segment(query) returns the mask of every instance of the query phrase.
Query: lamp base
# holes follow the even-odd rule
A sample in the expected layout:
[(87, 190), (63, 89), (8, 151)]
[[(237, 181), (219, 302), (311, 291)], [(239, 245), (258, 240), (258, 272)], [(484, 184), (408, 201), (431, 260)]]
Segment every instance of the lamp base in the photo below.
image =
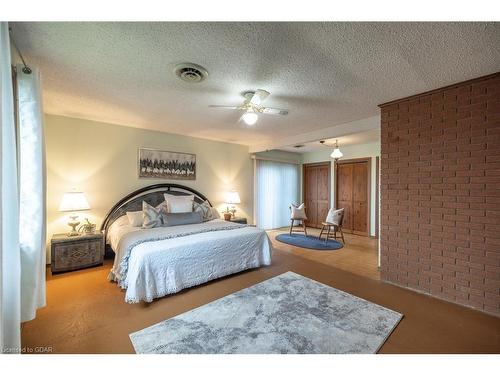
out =
[(78, 216), (76, 215), (72, 216), (70, 216), (71, 220), (71, 221), (68, 222), (68, 224), (72, 229), (67, 235), (69, 236), (67, 237), (78, 236), (80, 235), (76, 228), (80, 223), (81, 222), (77, 221)]

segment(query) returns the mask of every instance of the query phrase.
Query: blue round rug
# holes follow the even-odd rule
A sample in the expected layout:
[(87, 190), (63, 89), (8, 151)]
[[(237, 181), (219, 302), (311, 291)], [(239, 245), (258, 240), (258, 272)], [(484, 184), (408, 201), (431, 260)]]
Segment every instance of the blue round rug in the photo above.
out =
[(310, 236), (306, 236), (302, 234), (287, 234), (280, 234), (276, 236), (276, 240), (281, 242), (299, 247), (316, 250), (337, 250), (342, 248), (343, 244), (333, 239), (329, 239), (326, 245), (324, 239), (319, 240), (317, 237)]

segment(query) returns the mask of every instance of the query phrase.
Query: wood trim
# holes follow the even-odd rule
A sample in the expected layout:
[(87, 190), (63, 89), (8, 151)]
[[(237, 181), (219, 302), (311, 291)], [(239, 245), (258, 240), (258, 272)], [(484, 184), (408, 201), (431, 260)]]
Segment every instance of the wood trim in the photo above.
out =
[(375, 234), (374, 238), (379, 238), (379, 209), (380, 201), (379, 197), (380, 193), (379, 189), (380, 181), (380, 159), (377, 155), (375, 162), (376, 162), (375, 169), (375, 185), (376, 183), (375, 190)]
[(368, 205), (367, 214), (367, 233), (361, 232), (352, 231), (353, 234), (356, 234), (370, 237), (371, 229), (371, 191), (372, 187), (371, 180), (371, 169), (372, 157), (367, 157), (363, 158), (349, 159), (339, 160), (335, 161), (334, 175), (335, 183), (335, 189), (334, 196), (335, 208), (338, 208), (338, 197), (337, 193), (338, 189), (338, 175), (337, 166), (340, 164), (346, 164), (367, 162), (367, 173), (368, 177), (367, 182), (367, 207)]
[(331, 162), (329, 161), (324, 161), (326, 162), (321, 162), (309, 163), (303, 164), (303, 167), (309, 166), (307, 167), (324, 166), (331, 166)]
[(446, 86), (421, 93), (398, 99), (383, 103), (378, 105), (378, 107), (382, 108), (386, 106), (409, 100), (418, 98), (432, 94), (441, 92), (457, 87), (469, 84), (477, 83), (486, 80), (500, 76), (500, 71), (492, 74), (460, 82), (456, 83)]
[(341, 160), (337, 160), (336, 163), (337, 164), (344, 164), (353, 163), (368, 162), (366, 161), (371, 162), (372, 157), (366, 157), (362, 158), (348, 159)]

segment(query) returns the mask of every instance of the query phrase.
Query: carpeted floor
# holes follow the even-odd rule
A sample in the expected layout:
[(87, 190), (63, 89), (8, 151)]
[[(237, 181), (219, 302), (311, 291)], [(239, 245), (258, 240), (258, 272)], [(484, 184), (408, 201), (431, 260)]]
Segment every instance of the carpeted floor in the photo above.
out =
[[(47, 307), (38, 310), (36, 319), (23, 324), (22, 335), (22, 345), (26, 347), (50, 347), (54, 353), (134, 353), (129, 334), (193, 309), (288, 271), (294, 272), (403, 314), (404, 318), (381, 348), (379, 353), (500, 353), (500, 319), (477, 311), (388, 284), (362, 275), (371, 271), (362, 264), (372, 264), (372, 241), (350, 235), (343, 250), (329, 252), (304, 250), (274, 241), (275, 249), (271, 266), (234, 275), (160, 299), (150, 304), (128, 304), (124, 302), (124, 293), (114, 284), (107, 281), (107, 275), (112, 263), (107, 260), (104, 266), (51, 276), (48, 270), (47, 293)], [(317, 262), (305, 257), (314, 256)], [(355, 263), (349, 261), (354, 257)]]

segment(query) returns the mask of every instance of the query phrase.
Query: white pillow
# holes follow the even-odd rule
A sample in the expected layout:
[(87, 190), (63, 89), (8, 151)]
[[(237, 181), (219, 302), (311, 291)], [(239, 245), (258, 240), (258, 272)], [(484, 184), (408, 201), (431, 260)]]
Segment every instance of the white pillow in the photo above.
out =
[(331, 223), (337, 225), (339, 225), (342, 219), (344, 213), (344, 209), (337, 209), (331, 208), (328, 213), (327, 215), (326, 222)]
[(305, 211), (305, 206), (303, 202), (302, 204), (298, 206), (294, 204), (291, 205), (291, 219), (298, 220), (307, 220), (306, 214)]
[(128, 218), (129, 224), (134, 227), (141, 227), (143, 223), (143, 211), (133, 211), (131, 212), (126, 212), (126, 214)]
[[(123, 215), (114, 221), (112, 225), (115, 226), (122, 227), (120, 226), (128, 225), (130, 224), (127, 215)], [(141, 213), (142, 216), (142, 211), (140, 211)]]
[(193, 212), (194, 195), (173, 195), (165, 193), (164, 196), (166, 203), (167, 201), (168, 213), (178, 213)]

